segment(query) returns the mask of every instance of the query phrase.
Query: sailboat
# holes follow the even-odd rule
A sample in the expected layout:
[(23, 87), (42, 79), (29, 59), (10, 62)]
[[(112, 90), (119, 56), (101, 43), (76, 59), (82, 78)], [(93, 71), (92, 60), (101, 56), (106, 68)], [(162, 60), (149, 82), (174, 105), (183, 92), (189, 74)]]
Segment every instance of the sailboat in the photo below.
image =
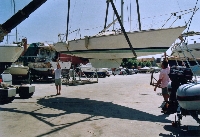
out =
[[(108, 67), (112, 68), (120, 65), (122, 58), (133, 58), (139, 56), (158, 54), (162, 53), (169, 49), (172, 44), (183, 31), (187, 27), (183, 26), (180, 26), (172, 28), (161, 29), (139, 30), (141, 31), (127, 32), (123, 31), (123, 26), (121, 31), (113, 31), (109, 33), (104, 31), (99, 34), (95, 36), (87, 36), (83, 39), (78, 39), (72, 40), (65, 42), (59, 42), (54, 45), (57, 52), (67, 54), (71, 54), (80, 57), (84, 58), (88, 58), (94, 67)], [(115, 12), (116, 16), (119, 14)], [(134, 46), (132, 48), (131, 42)], [(117, 20), (121, 23), (120, 19)], [(113, 8), (114, 10), (114, 5)]]

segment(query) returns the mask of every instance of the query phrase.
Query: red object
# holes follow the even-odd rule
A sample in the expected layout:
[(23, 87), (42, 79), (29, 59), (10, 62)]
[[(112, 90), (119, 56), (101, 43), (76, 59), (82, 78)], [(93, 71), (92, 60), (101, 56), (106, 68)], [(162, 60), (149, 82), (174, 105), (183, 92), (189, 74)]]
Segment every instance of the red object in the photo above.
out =
[(68, 55), (61, 53), (60, 52), (59, 57), (60, 61), (71, 61), (73, 65), (79, 65), (80, 63), (84, 64), (88, 63), (88, 59), (86, 59), (79, 57)]

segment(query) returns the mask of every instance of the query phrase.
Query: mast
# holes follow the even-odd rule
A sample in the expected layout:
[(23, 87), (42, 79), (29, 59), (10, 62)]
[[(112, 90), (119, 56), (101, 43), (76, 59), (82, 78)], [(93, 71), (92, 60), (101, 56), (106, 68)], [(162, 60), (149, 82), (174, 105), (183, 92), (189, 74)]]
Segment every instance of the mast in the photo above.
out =
[(66, 42), (68, 37), (68, 33), (69, 21), (69, 17), (70, 5), (70, 0), (68, 0), (68, 11), (67, 20), (67, 24), (66, 37)]
[(130, 1), (130, 32), (131, 30), (131, 0)]
[(121, 20), (123, 26), (123, 6), (124, 2), (125, 1), (121, 0)]
[(139, 29), (141, 32), (141, 25), (140, 18), (139, 5), (138, 0), (136, 0), (137, 6), (137, 11), (138, 17)]
[[(15, 0), (13, 0), (14, 8), (14, 15), (16, 13), (15, 6)], [(17, 41), (17, 25), (16, 28), (15, 32), (16, 30), (16, 43)]]
[(106, 1), (107, 5), (106, 14), (105, 20), (104, 29), (106, 28), (107, 18), (109, 6), (109, 1)]

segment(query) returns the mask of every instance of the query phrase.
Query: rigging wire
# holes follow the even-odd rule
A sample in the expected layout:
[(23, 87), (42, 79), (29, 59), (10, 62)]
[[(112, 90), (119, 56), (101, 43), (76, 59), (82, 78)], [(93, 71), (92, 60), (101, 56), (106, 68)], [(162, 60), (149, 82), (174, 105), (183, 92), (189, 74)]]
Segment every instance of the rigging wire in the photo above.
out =
[[(173, 23), (172, 23), (170, 27), (173, 25), (176, 20), (182, 18), (180, 17), (191, 12), (193, 12), (193, 9), (188, 9), (188, 10), (183, 10), (178, 12), (174, 12), (170, 14), (172, 15), (166, 20), (168, 21), (164, 22), (166, 23), (161, 26), (164, 27), (167, 23), (173, 16), (177, 17)], [(177, 14), (177, 13), (181, 13), (183, 14), (177, 15)], [(186, 13), (183, 13), (181, 12), (185, 12)], [(189, 11), (187, 12), (185, 11)]]
[[(195, 76), (196, 81), (197, 80), (196, 77), (197, 75), (196, 76), (195, 71), (196, 70), (192, 69), (191, 63), (190, 65), (188, 58), (186, 58), (186, 56), (181, 46), (181, 45), (185, 40), (186, 42), (186, 36), (184, 40), (181, 35), (180, 37), (179, 35), (179, 39), (181, 40), (181, 43), (179, 43), (179, 46), (181, 50), (182, 51), (184, 56), (186, 59), (187, 63), (189, 66), (191, 70)], [(197, 6), (198, 0), (196, 2), (196, 3), (195, 7), (193, 11), (193, 13), (190, 19), (189, 18), (187, 33), (189, 32), (189, 29), (194, 15), (199, 8), (197, 8)], [(186, 43), (185, 45), (187, 49), (187, 52), (188, 50), (190, 54), (195, 61), (198, 67), (200, 66), (198, 62), (194, 56), (191, 52), (191, 51), (188, 47)], [(195, 68), (195, 67), (196, 66), (192, 67)]]
[[(80, 23), (81, 21), (83, 16), (82, 15), (85, 9), (85, 5), (86, 1), (84, 1), (84, 3), (82, 7), (83, 7), (83, 8), (80, 15), (81, 17), (79, 20)], [(75, 38), (76, 40), (77, 35), (80, 33), (81, 29), (79, 28), (76, 34)], [(80, 35), (81, 37), (81, 34)]]
[[(197, 6), (198, 0), (196, 2), (196, 4), (194, 8), (193, 13), (188, 23), (186, 24), (190, 24), (188, 26), (187, 32), (188, 32), (192, 21), (194, 15), (199, 8), (197, 8)], [(197, 9), (197, 10), (196, 11), (196, 9)]]
[[(177, 1), (177, 3), (180, 10), (181, 10), (180, 5), (178, 1), (178, 0)], [(186, 20), (185, 19), (183, 15), (183, 17), (186, 25)]]
[[(74, 15), (74, 11), (77, 0), (75, 0), (75, 1), (71, 15), (70, 21), (71, 23)], [(71, 33), (71, 31), (70, 31), (72, 27), (70, 24), (69, 33), (70, 35)]]
[[(178, 18), (171, 24), (170, 28), (176, 20), (182, 18), (180, 17), (191, 12), (192, 12), (194, 11), (189, 11), (189, 12), (182, 14), (178, 16), (175, 16)], [(195, 10), (195, 13), (199, 8), (193, 10)], [(186, 23), (185, 21), (186, 25), (188, 24)]]

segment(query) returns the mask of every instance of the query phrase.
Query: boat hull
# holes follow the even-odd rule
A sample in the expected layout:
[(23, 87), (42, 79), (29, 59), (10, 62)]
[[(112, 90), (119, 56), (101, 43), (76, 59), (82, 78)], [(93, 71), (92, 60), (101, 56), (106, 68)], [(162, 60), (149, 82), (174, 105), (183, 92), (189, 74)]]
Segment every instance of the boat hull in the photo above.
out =
[(16, 65), (18, 66), (14, 66), (10, 65), (12, 66), (10, 67), (5, 71), (10, 71), (8, 72), (12, 75), (27, 75), (29, 70), (29, 67), (27, 66), (20, 66)]
[(92, 65), (93, 67), (98, 68), (117, 68), (121, 65), (122, 59), (89, 59), (89, 61)]
[(24, 50), (25, 49), (21, 46), (16, 45), (18, 44), (8, 44), (10, 45), (6, 44), (8, 45), (0, 45), (0, 57), (1, 55), (0, 60), (0, 62), (15, 62), (20, 56)]
[[(60, 43), (60, 42), (54, 45), (56, 50), (59, 52), (67, 54), (72, 54), (79, 57), (87, 58), (108, 59), (127, 58), (131, 58), (135, 57), (130, 48), (123, 34), (121, 33), (122, 34), (100, 36), (88, 37), (84, 39), (80, 39), (76, 40), (68, 41), (68, 43)], [(181, 27), (166, 29), (153, 30), (136, 32), (131, 32), (127, 33), (127, 34), (132, 45), (138, 57), (139, 56), (143, 56), (148, 55), (159, 54), (165, 52), (182, 32), (185, 28), (185, 26)]]
[(176, 96), (177, 94), (177, 100), (180, 106), (185, 109), (188, 110), (200, 110), (200, 89), (199, 91), (200, 87), (200, 83), (196, 84), (195, 83), (191, 83), (189, 84), (185, 84), (180, 86), (177, 91)]
[[(128, 49), (107, 49), (101, 50), (97, 49), (93, 50), (73, 51), (67, 52), (69, 51), (64, 52), (60, 52), (66, 54), (71, 54), (78, 57), (86, 58), (93, 59), (91, 58), (100, 59), (108, 59), (131, 58), (135, 57), (133, 53), (130, 49), (131, 48), (126, 48)], [(148, 47), (150, 48), (144, 48), (134, 49), (138, 57), (139, 56), (153, 55), (162, 53), (168, 50), (169, 47), (161, 47), (157, 49), (152, 47)]]

